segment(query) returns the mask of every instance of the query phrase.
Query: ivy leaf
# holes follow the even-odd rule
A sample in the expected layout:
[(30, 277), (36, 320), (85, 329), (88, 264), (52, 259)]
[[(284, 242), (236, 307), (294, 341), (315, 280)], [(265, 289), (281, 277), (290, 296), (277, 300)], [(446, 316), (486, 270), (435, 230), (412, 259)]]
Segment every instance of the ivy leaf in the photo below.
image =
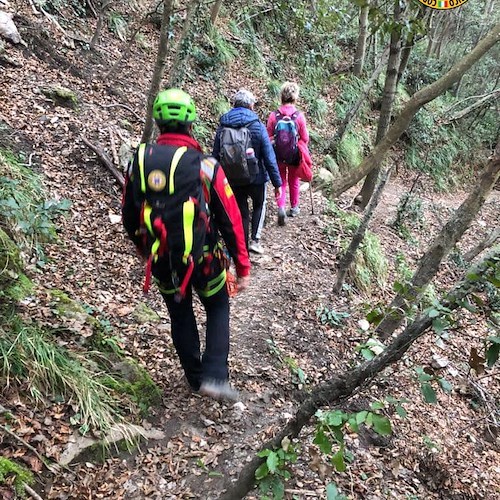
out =
[(428, 313), (428, 316), (431, 318), (437, 318), (441, 314), (439, 310), (435, 309), (431, 309)]
[(492, 367), (497, 361), (499, 357), (500, 353), (500, 343), (492, 343), (488, 348), (486, 351), (486, 359), (487, 365), (488, 367)]
[(285, 494), (285, 490), (283, 482), (278, 479), (273, 482), (272, 490), (274, 499), (279, 500), (283, 499)]
[(441, 318), (435, 318), (432, 323), (432, 326), (435, 332), (439, 335), (440, 335), (448, 328), (449, 324), (445, 319)]
[(275, 473), (277, 468), (279, 464), (279, 458), (275, 451), (271, 452), (267, 458), (266, 462), (269, 472), (273, 474)]
[(429, 383), (426, 382), (421, 385), (421, 390), (424, 397), (425, 402), (433, 404), (437, 402), (437, 398), (436, 393), (432, 387)]
[(385, 408), (385, 404), (381, 401), (376, 401), (370, 404), (370, 408), (375, 411), (376, 410), (384, 409)]
[(383, 436), (392, 434), (392, 430), (390, 420), (386, 417), (382, 415), (377, 414), (373, 414), (373, 430), (378, 434)]
[(356, 422), (358, 425), (364, 423), (368, 414), (368, 412), (366, 411), (361, 411), (356, 414)]
[(341, 448), (336, 454), (332, 456), (331, 461), (331, 462), (335, 467), (338, 472), (344, 472), (346, 469), (346, 465), (344, 460), (343, 451)]
[(326, 494), (327, 500), (347, 500), (347, 497), (344, 495), (339, 493), (339, 491), (337, 487), (334, 483), (329, 483), (326, 488)]
[(267, 476), (268, 476), (269, 472), (268, 468), (266, 463), (264, 463), (260, 465), (255, 472), (255, 476), (256, 480), (261, 480)]
[(365, 359), (369, 361), (373, 359), (375, 356), (375, 355), (370, 349), (366, 348), (362, 348), (360, 352), (361, 352), (361, 354)]
[(395, 408), (396, 411), (398, 415), (402, 418), (406, 418), (407, 416), (407, 412), (404, 408), (404, 407), (400, 405), (396, 405)]
[(322, 453), (329, 454), (331, 453), (332, 445), (329, 439), (326, 435), (322, 430), (318, 430), (313, 441), (314, 444), (318, 445)]
[(326, 416), (326, 423), (331, 426), (338, 427), (342, 425), (344, 418), (343, 419), (344, 414), (341, 411), (337, 410), (332, 412), (328, 412)]

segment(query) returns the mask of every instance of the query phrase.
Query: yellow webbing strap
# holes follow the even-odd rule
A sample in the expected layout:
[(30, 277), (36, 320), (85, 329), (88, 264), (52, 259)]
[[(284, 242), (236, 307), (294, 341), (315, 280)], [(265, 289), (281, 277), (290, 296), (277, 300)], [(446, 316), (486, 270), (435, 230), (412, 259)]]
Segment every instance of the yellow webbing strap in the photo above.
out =
[(144, 193), (146, 192), (146, 182), (144, 168), (145, 151), (146, 145), (145, 143), (141, 143), (138, 150), (138, 158), (139, 170), (141, 185), (141, 192)]
[(183, 203), (183, 224), (184, 236), (185, 248), (183, 258), (183, 262), (187, 263), (188, 258), (192, 252), (194, 235), (193, 237), (193, 227), (195, 212), (195, 205), (193, 201), (189, 200)]
[(217, 277), (212, 280), (208, 281), (206, 288), (203, 290), (198, 290), (199, 294), (204, 297), (209, 297), (214, 295), (223, 288), (226, 282), (226, 270), (224, 269)]
[(169, 194), (173, 194), (175, 189), (174, 184), (174, 177), (175, 171), (181, 158), (186, 151), (187, 151), (187, 147), (181, 147), (176, 150), (176, 151), (173, 156), (170, 169), (169, 182)]
[(155, 280), (157, 284), (159, 291), (164, 294), (170, 294), (168, 295), (175, 294), (178, 290), (178, 288), (168, 289), (163, 287), (163, 284), (157, 280)]
[(154, 236), (154, 234), (151, 222), (151, 218), (152, 208), (150, 205), (146, 204), (145, 203), (143, 212), (144, 216), (144, 223), (146, 227), (150, 234)]

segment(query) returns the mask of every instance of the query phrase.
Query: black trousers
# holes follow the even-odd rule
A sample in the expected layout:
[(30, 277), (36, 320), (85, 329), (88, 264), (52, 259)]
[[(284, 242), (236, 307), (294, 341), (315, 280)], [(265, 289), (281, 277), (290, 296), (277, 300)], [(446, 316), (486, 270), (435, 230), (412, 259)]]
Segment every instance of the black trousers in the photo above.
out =
[(248, 248), (248, 241), (250, 221), (250, 211), (248, 201), (249, 197), (252, 201), (251, 232), (251, 236), (252, 240), (259, 240), (261, 235), (262, 228), (264, 224), (265, 217), (266, 187), (266, 183), (261, 184), (251, 184), (243, 186), (239, 186), (232, 188), (241, 213), (247, 246)]
[(176, 302), (172, 294), (162, 294), (168, 308), (171, 320), (171, 330), (173, 343), (189, 384), (194, 390), (198, 390), (202, 381), (206, 379), (214, 379), (224, 381), (228, 379), (229, 329), (229, 299), (225, 285), (217, 293), (210, 297), (199, 296), (206, 312), (207, 319), (206, 328), (205, 350), (202, 356), (200, 350), (200, 340), (192, 301), (193, 297), (191, 286), (183, 300)]

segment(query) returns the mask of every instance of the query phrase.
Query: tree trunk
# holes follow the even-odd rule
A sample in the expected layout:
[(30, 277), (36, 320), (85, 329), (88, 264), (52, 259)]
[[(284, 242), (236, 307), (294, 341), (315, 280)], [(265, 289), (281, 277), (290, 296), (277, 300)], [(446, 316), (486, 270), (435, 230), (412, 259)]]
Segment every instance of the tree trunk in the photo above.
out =
[[(277, 432), (275, 436), (261, 446), (261, 450), (268, 449), (280, 449), (282, 440), (286, 437), (290, 439), (296, 438), (318, 409), (326, 405), (332, 406), (342, 398), (344, 400), (352, 395), (354, 391), (370, 380), (384, 369), (400, 360), (416, 340), (421, 337), (432, 324), (433, 319), (426, 314), (422, 314), (389, 344), (383, 352), (370, 361), (365, 362), (353, 369), (334, 376), (326, 382), (313, 388), (309, 395), (298, 409), (295, 415), (281, 431)], [(255, 471), (267, 459), (255, 456), (241, 471), (237, 480), (220, 496), (218, 500), (234, 500), (243, 498), (255, 484)], [(479, 283), (477, 280), (468, 280), (466, 276), (454, 289), (450, 291), (442, 302), (443, 306), (451, 310), (457, 309), (465, 297), (476, 289)], [(497, 265), (500, 258), (500, 250), (496, 249), (469, 272), (467, 276), (472, 274), (482, 276), (492, 272), (492, 262)]]
[(189, 56), (191, 39), (194, 32), (192, 28), (194, 19), (199, 6), (200, 6), (201, 0), (191, 0), (188, 5), (186, 17), (181, 35), (177, 47), (174, 60), (170, 74), (169, 87), (181, 87), (185, 79)]
[(437, 271), (443, 259), (460, 239), (471, 223), (484, 203), (491, 190), (500, 176), (500, 142), (493, 157), (489, 162), (481, 176), (478, 184), (469, 195), (442, 229), (420, 261), (418, 269), (413, 276), (410, 284), (404, 291), (397, 294), (388, 307), (388, 312), (381, 323), (377, 326), (377, 331), (383, 339), (388, 338), (402, 322), (411, 305), (417, 303)]
[(332, 141), (332, 151), (334, 154), (338, 146), (351, 122), (356, 116), (361, 106), (366, 99), (372, 87), (377, 80), (385, 65), (389, 54), (389, 46), (384, 51), (378, 64), (369, 80), (365, 86), (358, 99), (347, 113), (341, 124), (340, 124)]
[(434, 38), (435, 32), (434, 34), (435, 16), (435, 12), (436, 11), (432, 10), (428, 18), (428, 27), (427, 31), (428, 35), (428, 43), (426, 53), (426, 58), (430, 58), (433, 52), (434, 48)]
[(150, 14), (148, 13), (142, 18), (127, 42), (125, 46), (121, 51), (121, 55), (119, 58), (112, 66), (105, 75), (104, 79), (109, 80), (111, 76), (115, 73), (117, 69), (121, 67), (124, 61), (128, 58), (129, 54), (138, 34), (143, 26), (147, 18)]
[(384, 173), (373, 195), (362, 221), (355, 232), (348, 248), (342, 258), (339, 264), (339, 268), (336, 282), (333, 288), (333, 291), (338, 293), (341, 289), (346, 275), (350, 267), (354, 260), (356, 252), (363, 240), (369, 224), (375, 210), (379, 203), (383, 191), (392, 171), (393, 166)]
[(211, 21), (212, 25), (216, 25), (215, 24), (219, 15), (222, 4), (222, 0), (216, 0), (211, 10)]
[(414, 46), (415, 42), (415, 34), (411, 32), (408, 36), (405, 44), (401, 51), (400, 61), (398, 70), (397, 81), (396, 85), (400, 83), (403, 74), (407, 67), (411, 52)]
[(174, 0), (164, 0), (163, 14), (162, 18), (160, 36), (156, 61), (147, 100), (145, 127), (141, 138), (141, 142), (150, 142), (153, 130), (153, 103), (159, 91), (165, 68), (165, 62), (168, 48), (168, 44), (170, 29), (170, 20), (172, 15)]
[(106, 11), (112, 2), (112, 0), (103, 0), (101, 3), (99, 12), (98, 17), (96, 29), (91, 40), (89, 44), (89, 49), (94, 52), (95, 46), (98, 44), (104, 23)]
[[(401, 31), (394, 27), (391, 33), (389, 59), (388, 61), (382, 102), (375, 143), (378, 144), (385, 135), (389, 127), (391, 118), (393, 105), (397, 87), (397, 81), (401, 49)], [(356, 198), (356, 203), (360, 205), (363, 209), (367, 206), (375, 188), (380, 170), (379, 164), (368, 173), (359, 195)], [(398, 25), (401, 17), (401, 8), (400, 1), (396, 0), (394, 6), (394, 23)]]
[(459, 61), (444, 75), (436, 81), (417, 92), (407, 102), (398, 116), (383, 138), (363, 161), (357, 169), (334, 180), (333, 197), (337, 196), (353, 186), (363, 178), (382, 161), (390, 147), (395, 143), (406, 129), (414, 116), (420, 108), (440, 95), (449, 88), (475, 63), (492, 47), (500, 40), (500, 23), (497, 23), (480, 43)]
[(360, 77), (363, 71), (365, 59), (366, 47), (368, 32), (368, 17), (369, 9), (370, 5), (369, 0), (367, 0), (365, 5), (360, 7), (359, 22), (359, 31), (358, 40), (354, 62), (354, 67), (353, 72), (355, 76)]

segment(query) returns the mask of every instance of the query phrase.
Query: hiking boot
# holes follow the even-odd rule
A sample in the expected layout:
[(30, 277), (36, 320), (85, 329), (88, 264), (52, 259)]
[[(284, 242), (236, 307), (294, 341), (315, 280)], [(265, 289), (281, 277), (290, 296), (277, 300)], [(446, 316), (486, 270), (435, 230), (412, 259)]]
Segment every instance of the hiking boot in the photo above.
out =
[(284, 226), (286, 223), (286, 216), (285, 209), (283, 208), (278, 208), (278, 225), (280, 226)]
[(240, 392), (231, 387), (231, 386), (227, 380), (208, 379), (203, 381), (198, 392), (203, 395), (208, 396), (214, 399), (223, 399), (235, 401), (240, 401)]
[(264, 252), (264, 250), (262, 246), (259, 241), (252, 240), (249, 244), (249, 250), (255, 253), (259, 254), (263, 254)]
[(288, 209), (287, 215), (290, 217), (295, 217), (299, 215), (300, 211), (300, 207), (296, 206), (297, 207), (292, 207), (289, 211)]

